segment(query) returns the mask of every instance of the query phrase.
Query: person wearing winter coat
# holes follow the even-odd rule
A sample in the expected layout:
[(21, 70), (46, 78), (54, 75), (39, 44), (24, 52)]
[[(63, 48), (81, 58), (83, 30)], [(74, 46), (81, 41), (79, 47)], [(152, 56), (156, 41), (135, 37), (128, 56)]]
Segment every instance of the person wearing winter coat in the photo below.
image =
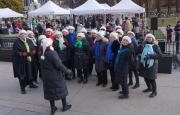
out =
[(39, 82), (37, 81), (39, 69), (38, 68), (38, 50), (37, 41), (33, 32), (29, 30), (27, 31), (28, 37), (27, 38), (31, 40), (33, 44), (32, 48), (33, 47), (32, 63), (32, 69), (33, 81), (37, 83)]
[(77, 78), (76, 77), (75, 74), (74, 59), (74, 45), (76, 40), (76, 36), (75, 29), (73, 26), (69, 26), (68, 29), (69, 32), (67, 38), (66, 36), (69, 45), (68, 46), (68, 68), (70, 68), (73, 72), (73, 79)]
[(129, 69), (133, 62), (132, 54), (130, 46), (131, 42), (131, 40), (128, 36), (124, 36), (122, 39), (121, 44), (122, 46), (120, 48), (116, 57), (114, 65), (115, 79), (116, 84), (120, 84), (122, 88), (122, 91), (120, 93), (119, 99), (125, 99), (129, 98), (129, 93), (128, 82), (127, 84)]
[(19, 33), (19, 38), (14, 42), (13, 49), (13, 53), (12, 57), (13, 67), (14, 77), (19, 79), (19, 82), (21, 90), (21, 94), (26, 94), (26, 86), (29, 85), (31, 89), (32, 88), (37, 88), (37, 86), (33, 84), (32, 67), (32, 62), (33, 48), (33, 44), (31, 40), (27, 39), (27, 32), (24, 30), (20, 30)]
[(54, 36), (55, 34), (55, 40), (54, 38), (53, 45), (54, 49), (58, 54), (63, 64), (67, 66), (67, 44), (66, 46), (67, 42), (64, 38), (62, 33), (59, 31), (55, 31)]
[(119, 85), (115, 83), (115, 79), (114, 68), (114, 64), (115, 58), (117, 54), (120, 47), (120, 44), (118, 40), (118, 34), (116, 32), (112, 32), (110, 35), (108, 45), (106, 51), (106, 59), (107, 69), (111, 70), (110, 71), (111, 80), (112, 86), (110, 87), (112, 90), (113, 91), (117, 91), (119, 89)]
[(149, 92), (150, 92), (152, 93), (148, 96), (151, 97), (155, 97), (157, 94), (157, 88), (156, 83), (158, 67), (158, 62), (159, 56), (160, 58), (162, 54), (160, 49), (158, 45), (157, 45), (155, 40), (155, 36), (151, 34), (147, 34), (145, 38), (145, 43), (143, 49), (140, 51), (142, 51), (140, 63), (140, 75), (144, 77), (145, 82), (147, 86), (147, 89), (143, 90), (144, 93)]
[(88, 69), (89, 64), (90, 50), (90, 46), (84, 34), (85, 33), (78, 33), (77, 35), (77, 39), (74, 46), (75, 48), (74, 57), (74, 61), (75, 67), (77, 70), (77, 77), (79, 78), (78, 83), (82, 83), (82, 82), (86, 84), (88, 81), (89, 67)]
[(100, 31), (97, 34), (97, 36), (95, 42), (95, 69), (97, 73), (98, 81), (96, 85), (98, 86), (103, 85), (103, 87), (106, 87), (107, 85), (108, 80), (107, 77), (107, 73), (106, 64), (105, 60), (106, 54), (107, 41), (104, 41), (104, 32)]
[(90, 46), (90, 51), (89, 64), (89, 75), (91, 75), (93, 70), (93, 66), (95, 61), (95, 50), (94, 52), (95, 48), (95, 42), (94, 42), (96, 38), (97, 34), (98, 31), (96, 29), (92, 29), (94, 30), (91, 30), (91, 32), (90, 36), (87, 37), (87, 40)]
[(133, 72), (135, 77), (136, 82), (134, 86), (131, 88), (135, 89), (139, 87), (139, 77), (137, 68), (137, 64), (138, 60), (137, 59), (138, 55), (137, 51), (138, 53), (138, 44), (136, 39), (135, 36), (134, 32), (130, 31), (129, 30), (127, 34), (131, 39), (131, 46), (130, 44), (131, 48), (133, 54), (134, 62), (132, 66), (130, 67), (129, 72), (129, 81), (128, 86), (134, 85), (133, 84)]
[(57, 100), (61, 100), (62, 101), (62, 105), (63, 107), (62, 111), (66, 111), (70, 109), (71, 107), (71, 105), (67, 104), (66, 99), (67, 94), (68, 96), (68, 92), (64, 76), (63, 77), (63, 73), (70, 75), (72, 74), (71, 70), (67, 69), (63, 64), (57, 53), (52, 46), (53, 41), (51, 39), (47, 38), (42, 40), (43, 54), (42, 52), (41, 61), (42, 75), (44, 94), (44, 99), (48, 100), (50, 102), (51, 112), (52, 115), (56, 112), (57, 108), (55, 105), (55, 101)]

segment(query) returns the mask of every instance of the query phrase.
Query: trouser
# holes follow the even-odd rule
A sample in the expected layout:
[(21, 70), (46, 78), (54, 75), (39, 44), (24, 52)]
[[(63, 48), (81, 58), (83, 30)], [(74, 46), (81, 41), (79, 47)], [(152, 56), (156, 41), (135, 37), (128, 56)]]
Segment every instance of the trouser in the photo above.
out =
[(133, 72), (135, 77), (136, 83), (137, 84), (139, 84), (139, 77), (137, 68), (133, 67), (135, 68), (130, 69), (129, 72), (129, 83), (132, 84), (133, 84)]
[(89, 78), (88, 77), (88, 71), (89, 73), (88, 68), (84, 68), (86, 69), (77, 69), (77, 76), (82, 80)]
[(119, 89), (119, 85), (115, 82), (115, 78), (114, 67), (110, 67), (110, 73), (112, 86), (113, 89)]
[(92, 74), (93, 68), (94, 62), (93, 64), (93, 59), (89, 61), (89, 73), (87, 74)]
[[(50, 103), (51, 111), (55, 106), (55, 100), (51, 100), (49, 101)], [(66, 98), (63, 98), (61, 99), (63, 108), (67, 105)]]
[(102, 84), (106, 85), (108, 81), (107, 75), (107, 71), (105, 70), (101, 72), (97, 72), (98, 82), (98, 84)]
[(120, 86), (122, 87), (122, 91), (123, 95), (129, 95), (129, 91), (128, 84), (126, 83), (124, 83)]
[(24, 91), (27, 85), (33, 85), (33, 82), (32, 81), (28, 81), (28, 82), (22, 79), (18, 78), (19, 79), (19, 83), (20, 85), (21, 91)]
[(38, 74), (38, 62), (34, 60), (32, 63), (32, 71), (33, 81), (37, 82)]
[(157, 92), (156, 80), (154, 79), (152, 79), (144, 78), (146, 84), (148, 88), (148, 89), (152, 89), (152, 92)]

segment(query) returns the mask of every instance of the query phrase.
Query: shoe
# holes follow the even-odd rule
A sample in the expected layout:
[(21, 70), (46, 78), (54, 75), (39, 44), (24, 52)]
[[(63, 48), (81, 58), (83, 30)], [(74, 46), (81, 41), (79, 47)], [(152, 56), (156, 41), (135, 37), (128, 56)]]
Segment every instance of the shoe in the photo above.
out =
[(105, 87), (108, 85), (106, 84), (104, 84), (101, 86)]
[(154, 98), (153, 97), (157, 96), (157, 92), (152, 92), (149, 96), (150, 98)]
[(30, 88), (38, 88), (38, 86), (34, 84), (33, 84), (28, 87)]
[(25, 90), (21, 90), (21, 94), (26, 94), (26, 91)]
[(101, 84), (102, 83), (97, 83), (96, 86), (100, 86)]
[(85, 85), (88, 81), (88, 79), (84, 79), (83, 82)]
[(129, 82), (128, 85), (129, 86), (133, 85), (133, 83)]
[(141, 86), (138, 84), (134, 84), (136, 85), (131, 88), (133, 89), (135, 89)]
[(150, 92), (153, 90), (148, 88), (144, 90), (143, 89), (143, 93)]
[(123, 94), (123, 91), (120, 91), (119, 94)]
[(128, 99), (129, 97), (129, 95), (121, 95), (117, 98), (122, 99)]
[(111, 89), (113, 89), (112, 85), (110, 88)]
[(51, 110), (51, 115), (54, 115), (57, 110), (57, 107), (56, 106), (52, 108), (54, 109)]
[(80, 78), (78, 81), (79, 84), (83, 82), (82, 78), (81, 80)]
[(68, 105), (68, 104), (64, 107), (63, 107), (62, 111), (64, 112), (68, 110), (72, 107), (72, 105)]

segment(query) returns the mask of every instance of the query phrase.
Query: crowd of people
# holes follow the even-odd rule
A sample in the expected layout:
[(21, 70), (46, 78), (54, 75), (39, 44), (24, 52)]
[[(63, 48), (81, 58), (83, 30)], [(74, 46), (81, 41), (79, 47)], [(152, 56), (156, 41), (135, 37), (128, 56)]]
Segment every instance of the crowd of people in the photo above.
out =
[[(147, 86), (147, 89), (143, 90), (144, 93), (151, 92), (150, 97), (155, 97), (157, 94), (157, 88), (156, 84), (158, 64), (158, 60), (161, 55), (161, 51), (155, 38), (155, 36), (148, 32), (144, 38), (143, 42), (139, 42), (136, 38), (136, 34), (130, 30), (123, 30), (121, 26), (116, 26), (110, 34), (106, 34), (106, 27), (102, 26), (99, 31), (96, 29), (92, 29), (89, 33), (85, 28), (81, 28), (80, 31), (76, 32), (74, 26), (68, 26), (60, 31), (49, 28), (46, 29), (45, 33), (41, 33), (37, 39), (32, 31), (28, 30), (29, 31), (21, 30), (19, 32), (18, 39), (14, 42), (13, 49), (13, 61), (14, 77), (19, 79), (19, 82), (22, 94), (26, 94), (26, 87), (28, 86), (31, 88), (38, 88), (38, 77), (42, 78), (44, 90), (44, 98), (50, 102), (51, 109), (51, 113), (54, 114), (57, 109), (55, 105), (55, 101), (62, 99), (63, 111), (69, 110), (72, 106), (66, 102), (66, 97), (68, 94), (68, 92), (65, 80), (69, 80), (78, 79), (78, 83), (87, 84), (91, 75), (95, 64), (95, 70), (97, 74), (97, 81), (96, 86), (107, 87), (108, 81), (108, 76), (107, 71), (110, 71), (111, 82), (112, 86), (110, 87), (113, 91), (117, 91), (121, 89), (119, 99), (129, 99), (129, 86), (135, 85), (132, 88), (135, 89), (140, 87), (139, 76), (145, 77), (143, 78)], [(133, 82), (133, 74), (135, 77), (135, 84)]]

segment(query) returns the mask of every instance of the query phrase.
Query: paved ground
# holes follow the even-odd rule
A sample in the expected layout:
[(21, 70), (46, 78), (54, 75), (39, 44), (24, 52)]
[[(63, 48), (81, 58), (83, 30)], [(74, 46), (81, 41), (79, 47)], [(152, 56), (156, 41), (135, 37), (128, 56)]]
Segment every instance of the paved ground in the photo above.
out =
[[(170, 75), (168, 74), (158, 74), (159, 77), (157, 81), (158, 89), (158, 96), (152, 99), (148, 98), (148, 94), (143, 94), (142, 91), (145, 87), (143, 79), (141, 77), (141, 88), (134, 90), (130, 89), (130, 100), (120, 100), (116, 97), (118, 97), (118, 92), (113, 92), (109, 89), (109, 85), (107, 88), (97, 87), (95, 86), (96, 80), (95, 76), (91, 76), (89, 83), (86, 85), (79, 85), (76, 81), (68, 82), (68, 86), (69, 92), (68, 100), (73, 106), (71, 110), (66, 112), (65, 113), (61, 112), (61, 103), (57, 101), (57, 106), (59, 109), (56, 115), (180, 115), (180, 83), (180, 68), (172, 72), (174, 73)], [(18, 80), (13, 78), (12, 68), (12, 64), (8, 62), (0, 62), (0, 115), (49, 115), (49, 103), (43, 99), (42, 84), (40, 80), (40, 88), (33, 90), (27, 88), (28, 95), (21, 95), (19, 89)]]

